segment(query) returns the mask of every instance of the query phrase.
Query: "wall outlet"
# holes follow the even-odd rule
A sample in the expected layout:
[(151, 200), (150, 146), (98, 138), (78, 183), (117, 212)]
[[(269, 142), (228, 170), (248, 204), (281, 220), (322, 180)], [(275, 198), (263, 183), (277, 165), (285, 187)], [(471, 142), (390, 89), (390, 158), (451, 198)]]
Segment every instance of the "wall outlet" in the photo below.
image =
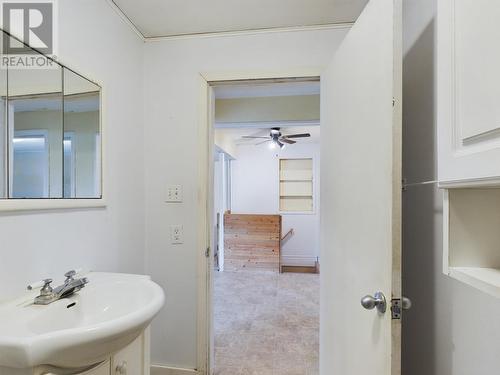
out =
[(174, 244), (182, 244), (183, 242), (183, 229), (182, 225), (172, 225), (170, 229), (171, 229), (171, 243)]
[(180, 185), (168, 185), (167, 188), (167, 193), (166, 202), (176, 203), (178, 202), (182, 202), (182, 186)]

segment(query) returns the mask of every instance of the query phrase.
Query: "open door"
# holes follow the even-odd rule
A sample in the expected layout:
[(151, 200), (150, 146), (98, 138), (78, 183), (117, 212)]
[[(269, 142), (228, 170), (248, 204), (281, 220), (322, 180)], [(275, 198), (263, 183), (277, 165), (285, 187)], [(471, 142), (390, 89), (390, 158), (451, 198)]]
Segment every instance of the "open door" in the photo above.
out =
[[(395, 299), (394, 313), (398, 313), (401, 294), (401, 127), (402, 55), (401, 48), (402, 30), (401, 0), (371, 0), (349, 32), (321, 79), (322, 165), (321, 194), (322, 203), (321, 314), (320, 366), (322, 375), (358, 375), (362, 374), (395, 375), (400, 374), (400, 320), (391, 318), (391, 300)], [(382, 308), (382, 293), (386, 300), (386, 310)], [(364, 308), (359, 301), (366, 295), (371, 295), (363, 300)]]

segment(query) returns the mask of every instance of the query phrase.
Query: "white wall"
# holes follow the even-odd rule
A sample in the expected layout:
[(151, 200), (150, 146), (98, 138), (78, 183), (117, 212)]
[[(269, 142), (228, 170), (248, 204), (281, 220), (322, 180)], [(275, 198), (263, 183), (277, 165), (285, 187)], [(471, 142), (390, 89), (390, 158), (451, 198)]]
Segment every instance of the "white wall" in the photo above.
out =
[(239, 214), (279, 214), (279, 158), (313, 158), (314, 213), (308, 214), (282, 213), (282, 231), (284, 236), (292, 227), (296, 233), (283, 245), (282, 260), (284, 265), (313, 265), (319, 254), (319, 206), (320, 198), (319, 194), (320, 174), (320, 145), (315, 143), (304, 143), (287, 147), (282, 151), (270, 149), (268, 144), (256, 146), (248, 145), (238, 147), (238, 158), (232, 162), (232, 213)]
[(216, 146), (222, 151), (227, 154), (232, 158), (237, 158), (237, 148), (234, 140), (231, 135), (225, 132), (215, 129), (214, 134), (214, 141)]
[(294, 96), (253, 97), (226, 99), (216, 99), (216, 106), (215, 119), (216, 123), (248, 122), (269, 121), (290, 121), (313, 120), (319, 120), (320, 106), (320, 95), (296, 95)]
[(61, 210), (56, 212), (0, 213), (0, 299), (5, 299), (21, 293), (29, 282), (49, 276), (59, 276), (72, 267), (84, 267), (88, 269), (140, 273), (144, 272), (144, 234), (143, 137), (142, 96), (143, 44), (105, 0), (87, 0), (83, 1), (59, 0), (59, 60), (86, 76), (103, 84), (103, 119), (105, 131), (105, 171), (104, 180), (108, 203), (107, 209)]
[[(152, 357), (153, 363), (196, 368), (197, 314), (197, 271), (198, 255), (196, 245), (196, 232), (199, 216), (197, 211), (198, 161), (198, 125), (201, 117), (199, 100), (200, 94), (200, 72), (243, 71), (279, 71), (283, 69), (324, 66), (331, 58), (348, 29), (325, 29), (306, 31), (264, 33), (248, 35), (177, 39), (147, 43), (145, 59), (145, 118), (147, 151), (145, 156), (146, 168), (146, 209), (147, 271), (166, 290), (167, 304), (153, 324), (152, 335)], [(184, 188), (184, 200), (183, 204), (169, 205), (163, 202), (165, 187), (168, 183), (182, 184)], [(168, 232), (165, 228), (175, 223), (184, 224), (185, 244), (174, 246), (170, 244)]]
[[(442, 274), (442, 193), (432, 185), (409, 188), (404, 194), (404, 218), (403, 283), (404, 293), (413, 299), (413, 307), (405, 316), (403, 327), (403, 375), (490, 375), (500, 367), (498, 348), (500, 341), (500, 301), (449, 277)], [(436, 124), (436, 4), (438, 0), (409, 0), (404, 2), (404, 122), (404, 174), (409, 182), (432, 180), (437, 177)]]

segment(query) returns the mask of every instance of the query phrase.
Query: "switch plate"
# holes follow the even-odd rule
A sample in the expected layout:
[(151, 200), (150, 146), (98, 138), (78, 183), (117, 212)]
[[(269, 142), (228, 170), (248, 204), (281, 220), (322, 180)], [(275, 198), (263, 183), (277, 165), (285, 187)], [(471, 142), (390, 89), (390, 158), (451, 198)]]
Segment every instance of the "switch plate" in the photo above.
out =
[(180, 185), (168, 185), (167, 188), (167, 193), (166, 202), (175, 203), (182, 202), (182, 186)]
[(171, 243), (174, 244), (182, 244), (183, 242), (183, 229), (182, 225), (172, 225), (170, 229), (171, 229)]

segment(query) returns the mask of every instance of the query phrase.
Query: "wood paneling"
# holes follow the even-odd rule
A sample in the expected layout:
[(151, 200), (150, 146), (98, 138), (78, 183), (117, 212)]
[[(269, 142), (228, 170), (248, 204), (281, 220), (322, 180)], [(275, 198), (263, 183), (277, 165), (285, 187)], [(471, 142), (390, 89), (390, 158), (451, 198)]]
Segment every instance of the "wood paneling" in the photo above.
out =
[(225, 267), (227, 270), (250, 269), (262, 269), (279, 271), (280, 257), (281, 215), (257, 215), (235, 214), (224, 214), (224, 221)]
[(316, 266), (282, 266), (282, 268), (281, 269), (283, 273), (302, 273), (315, 274), (319, 273)]

